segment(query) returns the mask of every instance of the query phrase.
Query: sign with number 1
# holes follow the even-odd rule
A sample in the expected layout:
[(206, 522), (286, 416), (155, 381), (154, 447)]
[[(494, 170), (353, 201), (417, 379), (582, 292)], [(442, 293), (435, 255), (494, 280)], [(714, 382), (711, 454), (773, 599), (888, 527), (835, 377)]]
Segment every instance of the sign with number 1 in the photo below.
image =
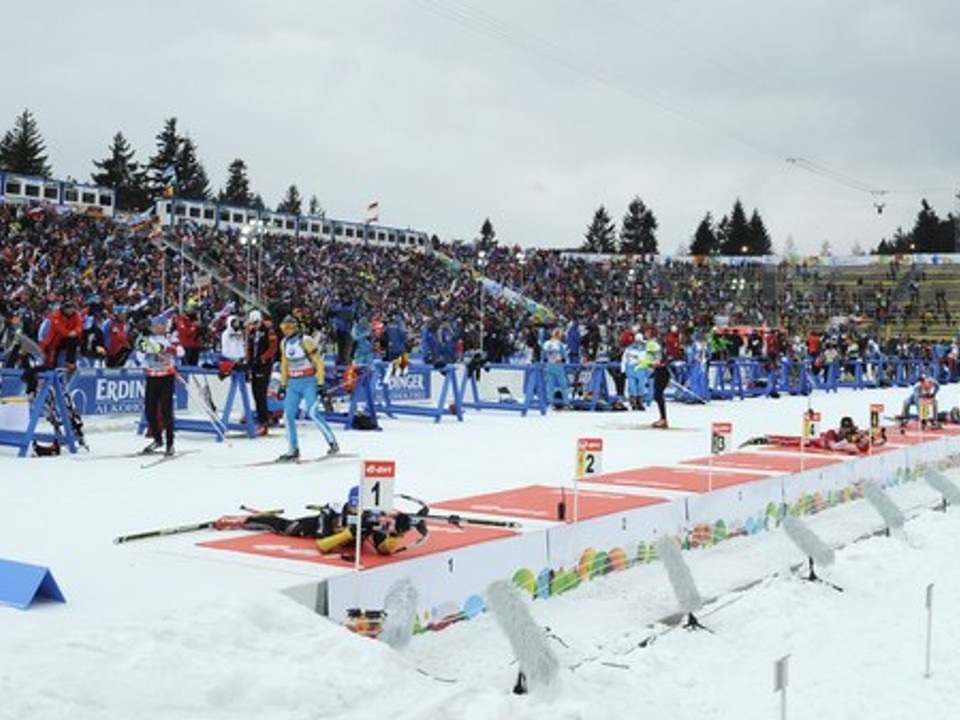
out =
[(396, 463), (392, 460), (365, 460), (362, 464), (361, 491), (361, 503), (364, 510), (377, 510), (389, 512), (393, 510)]

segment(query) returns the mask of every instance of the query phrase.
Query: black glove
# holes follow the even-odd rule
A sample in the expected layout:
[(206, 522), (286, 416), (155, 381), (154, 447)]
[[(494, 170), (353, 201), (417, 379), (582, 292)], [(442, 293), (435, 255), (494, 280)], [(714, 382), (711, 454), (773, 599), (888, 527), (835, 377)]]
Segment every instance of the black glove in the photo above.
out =
[(279, 401), (283, 401), (285, 397), (286, 393), (286, 386), (279, 386), (277, 390), (277, 398)]
[(395, 529), (398, 534), (404, 534), (410, 529), (412, 525), (410, 516), (405, 513), (398, 513), (394, 520), (394, 525)]

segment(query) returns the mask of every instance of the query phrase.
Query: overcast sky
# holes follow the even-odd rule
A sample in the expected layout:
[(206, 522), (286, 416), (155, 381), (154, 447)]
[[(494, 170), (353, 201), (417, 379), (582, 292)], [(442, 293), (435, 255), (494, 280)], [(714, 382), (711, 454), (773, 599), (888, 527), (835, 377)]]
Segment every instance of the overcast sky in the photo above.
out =
[(687, 243), (706, 211), (720, 218), (739, 196), (748, 212), (758, 208), (779, 252), (790, 236), (798, 250), (815, 254), (827, 240), (837, 252), (872, 248), (899, 226), (910, 229), (924, 196), (942, 217), (956, 211), (960, 177), (960, 135), (956, 110), (960, 96), (960, 4), (953, 0), (675, 0), (223, 0), (144, 2), (113, 0), (0, 2), (0, 57), (4, 71), (0, 129), (7, 130), (25, 107), (36, 115), (56, 175), (89, 179), (93, 159), (105, 157), (114, 132), (122, 131), (144, 162), (155, 150), (155, 137), (169, 116), (195, 141), (214, 190), (222, 187), (230, 161), (245, 159), (253, 188), (273, 207), (293, 182), (306, 198), (315, 193), (330, 217), (363, 220), (368, 201), (380, 201), (382, 223), (436, 232), (442, 239), (472, 239), (489, 216), (502, 243), (550, 247), (579, 245), (595, 210), (603, 203), (619, 226), (629, 200), (638, 195), (657, 216), (661, 251), (671, 254)]

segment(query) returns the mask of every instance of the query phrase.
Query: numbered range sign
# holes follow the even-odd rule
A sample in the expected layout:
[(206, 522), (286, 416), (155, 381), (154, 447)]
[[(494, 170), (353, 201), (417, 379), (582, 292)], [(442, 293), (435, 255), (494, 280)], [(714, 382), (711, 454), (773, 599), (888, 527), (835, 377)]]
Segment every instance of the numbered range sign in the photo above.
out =
[(730, 449), (732, 442), (732, 422), (726, 421), (721, 421), (717, 422), (713, 422), (711, 426), (711, 454), (716, 455), (725, 453)]
[(361, 467), (361, 502), (363, 510), (379, 510), (388, 512), (393, 510), (396, 463), (392, 460), (364, 460)]
[(578, 479), (585, 476), (598, 474), (602, 472), (603, 447), (603, 438), (579, 438), (577, 442), (576, 468), (575, 475)]
[(821, 414), (818, 412), (811, 412), (813, 411), (804, 413), (803, 422), (803, 440), (810, 440), (819, 436), (820, 430)]
[(919, 400), (919, 417), (922, 422), (929, 422), (935, 419), (933, 416), (934, 414), (935, 399), (932, 397), (921, 397)]

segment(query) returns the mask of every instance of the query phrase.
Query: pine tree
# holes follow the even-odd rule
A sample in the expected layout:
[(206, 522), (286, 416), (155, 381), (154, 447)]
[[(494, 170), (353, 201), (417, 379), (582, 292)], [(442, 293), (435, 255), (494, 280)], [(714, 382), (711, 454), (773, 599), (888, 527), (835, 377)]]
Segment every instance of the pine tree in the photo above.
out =
[(210, 198), (209, 180), (203, 166), (198, 159), (195, 144), (190, 137), (184, 137), (181, 141), (175, 164), (178, 188), (177, 192), (178, 196), (185, 199), (205, 201)]
[(933, 253), (954, 252), (956, 227), (955, 219), (952, 215), (948, 215), (947, 219), (941, 220), (929, 204), (926, 199), (923, 199), (911, 235), (912, 244), (915, 248), (915, 252)]
[(324, 211), (318, 200), (317, 196), (315, 195), (311, 195), (308, 206), (308, 214), (311, 216), (321, 216), (325, 215)]
[(623, 219), (620, 237), (620, 252), (627, 254), (655, 254), (659, 251), (655, 232), (658, 226), (656, 218), (639, 197), (635, 197), (630, 203), (626, 214)]
[(750, 219), (748, 228), (749, 242), (748, 244), (749, 250), (748, 254), (755, 255), (768, 255), (772, 254), (772, 243), (768, 232), (757, 210), (755, 208)]
[(612, 220), (602, 204), (595, 212), (592, 222), (588, 227), (585, 236), (585, 241), (582, 249), (589, 252), (608, 254), (616, 251), (616, 233)]
[(222, 203), (243, 207), (251, 207), (253, 199), (250, 189), (246, 163), (241, 159), (237, 158), (228, 166), (228, 175), (225, 187), (219, 193), (218, 200)]
[(162, 130), (156, 137), (156, 143), (157, 151), (149, 160), (147, 168), (147, 187), (151, 197), (157, 197), (161, 195), (168, 184), (168, 180), (165, 174), (170, 167), (176, 170), (183, 140), (177, 133), (177, 118), (173, 117), (166, 120)]
[(45, 143), (34, 118), (29, 109), (25, 109), (16, 119), (13, 128), (6, 132), (0, 141), (0, 168), (13, 172), (40, 177), (52, 177), (52, 172), (45, 150)]
[(147, 190), (145, 173), (134, 159), (135, 153), (122, 133), (117, 131), (108, 150), (109, 155), (102, 160), (94, 160), (93, 164), (99, 171), (91, 174), (92, 181), (97, 185), (113, 187), (116, 191), (117, 199), (117, 208), (121, 210), (144, 210), (150, 203), (150, 198)]
[(713, 228), (713, 222), (711, 214), (708, 211), (696, 229), (694, 236), (691, 242), (689, 251), (691, 255), (700, 256), (714, 255), (718, 253), (719, 249), (719, 244), (717, 236)]
[(480, 235), (478, 239), (478, 245), (479, 249), (488, 250), (496, 243), (496, 233), (492, 224), (489, 218), (486, 218), (483, 223), (480, 230)]
[(725, 231), (721, 239), (720, 254), (726, 256), (747, 254), (750, 250), (750, 236), (748, 222), (741, 201), (736, 199), (729, 218), (723, 218), (726, 220)]
[(283, 201), (277, 207), (277, 212), (287, 213), (300, 215), (302, 211), (302, 200), (296, 184), (291, 184), (288, 189)]

